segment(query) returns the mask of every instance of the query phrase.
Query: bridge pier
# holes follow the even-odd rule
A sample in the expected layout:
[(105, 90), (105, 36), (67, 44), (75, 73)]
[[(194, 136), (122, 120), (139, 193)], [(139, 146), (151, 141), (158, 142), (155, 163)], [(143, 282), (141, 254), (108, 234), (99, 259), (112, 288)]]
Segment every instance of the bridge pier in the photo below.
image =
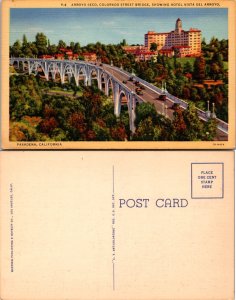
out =
[(97, 78), (98, 88), (101, 92), (102, 90), (102, 83), (101, 72), (99, 68), (97, 71)]
[(75, 68), (74, 77), (77, 88), (79, 85), (79, 71), (77, 67), (77, 65), (75, 65)]
[(25, 64), (23, 60), (22, 65), (22, 70), (24, 73), (25, 69)]
[(47, 67), (47, 63), (45, 62), (44, 61), (42, 68), (44, 72), (46, 80), (49, 81), (49, 71)]
[(53, 81), (55, 81), (56, 77), (56, 73), (53, 69), (53, 71), (51, 71)]
[(91, 75), (90, 74), (87, 78), (87, 85), (90, 86), (92, 85)]
[(130, 129), (132, 133), (135, 133), (136, 129), (135, 124), (136, 114), (135, 109), (136, 111), (136, 103), (135, 94), (134, 96), (132, 92), (131, 103), (131, 107), (130, 122)]
[(72, 76), (69, 72), (67, 75), (68, 77), (68, 81), (70, 84)]
[(120, 99), (119, 89), (119, 85), (120, 84), (116, 83), (114, 85), (113, 97), (114, 101), (114, 113), (116, 117), (119, 117), (120, 115), (120, 101), (119, 97)]
[(61, 83), (64, 84), (65, 82), (65, 75), (63, 74), (61, 74)]
[(97, 79), (98, 85), (98, 89), (102, 91), (102, 82), (100, 77), (99, 75)]
[(79, 86), (79, 79), (77, 75), (75, 78), (75, 82), (77, 87)]
[(128, 107), (129, 119), (129, 123), (130, 131), (133, 133), (135, 133), (136, 129), (135, 124), (136, 112), (135, 114), (136, 105), (136, 101), (135, 96), (133, 92), (129, 93), (129, 94), (127, 98), (128, 98)]
[(46, 80), (49, 81), (49, 73), (47, 72), (46, 71), (45, 76)]
[(59, 71), (61, 78), (61, 83), (64, 84), (65, 82), (65, 76), (64, 78), (65, 74), (64, 73), (65, 71), (63, 67), (63, 63), (60, 63), (60, 68), (59, 66), (60, 72)]
[(108, 80), (105, 80), (104, 84), (105, 82), (105, 95), (108, 96), (109, 96), (109, 87)]

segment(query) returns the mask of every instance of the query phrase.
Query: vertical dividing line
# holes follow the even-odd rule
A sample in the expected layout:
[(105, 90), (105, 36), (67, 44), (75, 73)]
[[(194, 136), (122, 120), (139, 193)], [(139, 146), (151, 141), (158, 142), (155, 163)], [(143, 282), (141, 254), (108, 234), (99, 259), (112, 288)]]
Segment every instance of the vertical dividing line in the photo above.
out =
[(115, 180), (114, 167), (113, 165), (113, 194), (114, 196), (115, 186), (115, 181), (114, 183)]
[(115, 194), (114, 196), (115, 188), (115, 181), (114, 166), (113, 164), (112, 171), (112, 279), (113, 291), (115, 291), (115, 249), (116, 245), (115, 234), (115, 221), (116, 223), (115, 216)]
[(113, 291), (115, 291), (115, 265), (113, 261)]

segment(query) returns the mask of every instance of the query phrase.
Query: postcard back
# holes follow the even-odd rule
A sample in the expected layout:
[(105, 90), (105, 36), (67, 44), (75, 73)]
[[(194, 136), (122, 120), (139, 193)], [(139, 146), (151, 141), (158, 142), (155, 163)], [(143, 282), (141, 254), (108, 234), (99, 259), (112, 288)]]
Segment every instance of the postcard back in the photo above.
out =
[(1, 299), (15, 300), (84, 299), (112, 299), (116, 300), (131, 299), (139, 300), (164, 299), (209, 300), (234, 299), (234, 152), (218, 152), (148, 152), (53, 152), (0, 152), (1, 177)]

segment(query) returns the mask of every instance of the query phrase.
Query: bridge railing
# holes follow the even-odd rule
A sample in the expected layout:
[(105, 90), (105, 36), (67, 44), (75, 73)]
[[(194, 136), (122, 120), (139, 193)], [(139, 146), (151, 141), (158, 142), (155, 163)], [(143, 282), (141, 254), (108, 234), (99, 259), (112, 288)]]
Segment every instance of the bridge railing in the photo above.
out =
[[(146, 86), (153, 90), (159, 94), (161, 94), (163, 93), (161, 89), (146, 81), (142, 79), (135, 75), (134, 78), (141, 83)], [(174, 96), (167, 92), (166, 91), (167, 98), (168, 98), (181, 106), (186, 109), (188, 107), (188, 103), (185, 101)], [(121, 69), (117, 67), (112, 67), (114, 68), (122, 73), (123, 73), (128, 76), (132, 76), (131, 74), (124, 70), (121, 70)]]
[[(175, 96), (170, 94), (171, 93), (166, 92), (166, 95), (168, 99), (173, 101), (175, 103), (179, 104), (182, 108), (187, 109), (188, 107), (188, 103), (185, 101)], [(144, 85), (148, 87), (153, 90), (159, 94), (163, 93), (161, 89), (146, 81), (142, 79), (137, 76), (134, 76), (135, 79)], [(218, 128), (226, 133), (228, 133), (228, 123), (227, 123), (222, 120), (218, 118), (216, 118)], [(196, 108), (197, 110), (198, 116), (205, 121), (209, 120), (208, 119), (206, 115), (206, 112), (198, 108)], [(117, 67), (112, 67), (114, 68), (120, 72), (123, 73), (128, 76), (132, 76), (130, 73)], [(110, 67), (112, 66), (108, 65), (106, 66), (110, 66)]]

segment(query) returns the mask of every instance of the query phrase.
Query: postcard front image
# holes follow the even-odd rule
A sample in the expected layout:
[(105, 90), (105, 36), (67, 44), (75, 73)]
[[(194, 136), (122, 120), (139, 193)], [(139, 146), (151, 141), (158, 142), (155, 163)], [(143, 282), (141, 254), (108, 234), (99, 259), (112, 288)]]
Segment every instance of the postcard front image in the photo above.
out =
[(50, 5), (43, 1), (39, 4), (33, 1), (27, 6), (21, 1), (16, 2), (4, 1), (3, 32), (9, 43), (4, 44), (2, 61), (5, 72), (2, 77), (4, 89), (2, 98), (3, 118), (2, 135), (4, 148), (28, 148), (131, 148), (234, 148), (234, 128), (235, 98), (233, 90), (235, 79), (234, 69), (235, 51), (234, 39), (228, 39), (235, 35), (235, 28), (227, 25), (234, 20), (235, 6), (233, 1), (218, 2), (208, 6), (204, 2), (194, 3), (184, 3), (179, 7), (176, 2), (154, 2), (149, 4), (132, 2), (128, 6), (119, 2), (111, 6), (105, 2), (97, 3), (69, 3), (54, 2)]

